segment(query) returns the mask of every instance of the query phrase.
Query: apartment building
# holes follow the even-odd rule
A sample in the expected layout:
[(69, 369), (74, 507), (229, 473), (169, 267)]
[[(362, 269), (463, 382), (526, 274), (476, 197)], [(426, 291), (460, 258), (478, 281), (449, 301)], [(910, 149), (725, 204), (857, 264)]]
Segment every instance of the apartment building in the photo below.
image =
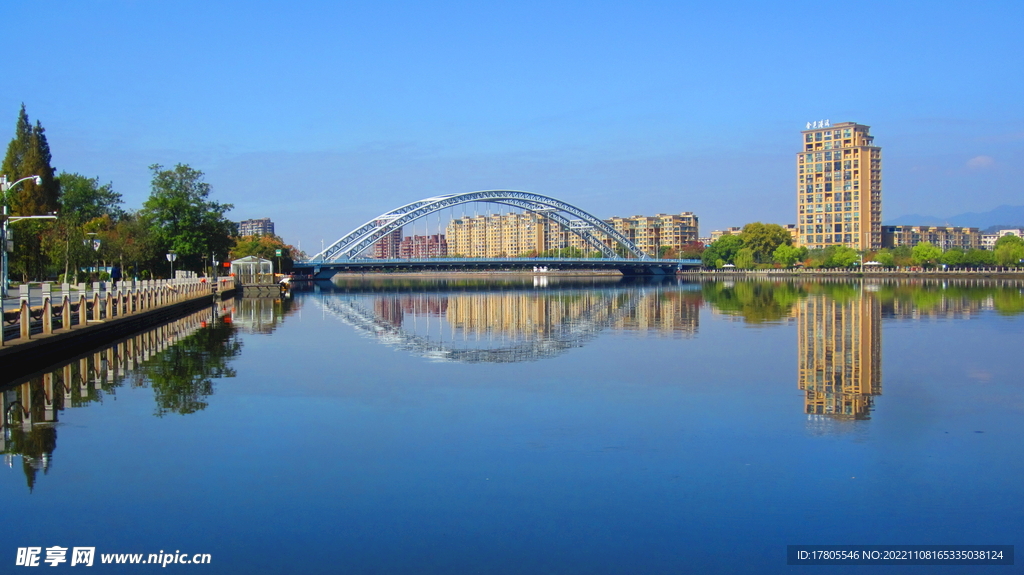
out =
[(796, 157), (798, 237), (799, 244), (812, 249), (840, 245), (859, 250), (876, 250), (882, 248), (881, 211), (881, 148), (875, 145), (868, 126), (849, 122), (831, 124), (828, 120), (808, 124), (803, 134), (802, 148)]

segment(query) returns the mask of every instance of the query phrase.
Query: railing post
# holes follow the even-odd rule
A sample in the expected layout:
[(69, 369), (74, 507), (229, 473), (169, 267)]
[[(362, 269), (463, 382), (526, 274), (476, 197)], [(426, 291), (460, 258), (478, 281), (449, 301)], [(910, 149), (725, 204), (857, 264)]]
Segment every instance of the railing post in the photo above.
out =
[(104, 294), (105, 298), (104, 303), (104, 307), (105, 319), (110, 320), (112, 319), (114, 310), (116, 306), (114, 304), (114, 291), (111, 282), (106, 282), (104, 285)]
[(19, 317), (20, 337), (23, 341), (30, 339), (30, 311), (29, 302), (30, 286), (26, 284), (19, 285)]
[(100, 321), (102, 308), (101, 309), (100, 294), (101, 289), (100, 286), (100, 282), (93, 282), (92, 311), (92, 321)]
[(70, 285), (65, 282), (62, 286), (62, 295), (61, 299), (62, 313), (61, 312), (62, 320), (62, 325), (63, 329), (71, 330), (71, 316), (70, 293)]
[(52, 305), (52, 286), (49, 282), (42, 285), (42, 312), (43, 334), (52, 334), (53, 330), (52, 314), (53, 310)]

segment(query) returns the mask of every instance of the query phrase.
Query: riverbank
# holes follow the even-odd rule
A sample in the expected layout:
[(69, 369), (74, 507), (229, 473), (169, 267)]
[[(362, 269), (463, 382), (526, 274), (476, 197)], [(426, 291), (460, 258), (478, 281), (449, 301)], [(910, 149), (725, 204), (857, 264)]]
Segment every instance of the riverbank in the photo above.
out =
[(881, 278), (973, 278), (1024, 279), (1024, 269), (1014, 268), (993, 268), (989, 269), (969, 270), (964, 269), (950, 270), (866, 270), (865, 271), (821, 269), (778, 269), (744, 270), (733, 269), (725, 270), (718, 269), (710, 270), (686, 270), (676, 273), (682, 277), (737, 277), (750, 278), (783, 276), (794, 277), (837, 277), (858, 278), (862, 277)]
[[(69, 323), (69, 327), (55, 327), (48, 333), (33, 333), (28, 337), (22, 337), (6, 340), (0, 348), (0, 363), (3, 367), (4, 379), (8, 380), (30, 373), (63, 357), (73, 356), (178, 318), (208, 306), (222, 297), (231, 297), (232, 291), (212, 295), (207, 286), (205, 289), (196, 289), (193, 295), (181, 293), (177, 301), (160, 302), (154, 307), (127, 312), (123, 309), (113, 315), (107, 310), (102, 319), (87, 319), (88, 310), (77, 307), (81, 323)], [(144, 305), (136, 301), (135, 306)], [(67, 313), (71, 313), (69, 302)], [(95, 313), (97, 305), (91, 310)]]

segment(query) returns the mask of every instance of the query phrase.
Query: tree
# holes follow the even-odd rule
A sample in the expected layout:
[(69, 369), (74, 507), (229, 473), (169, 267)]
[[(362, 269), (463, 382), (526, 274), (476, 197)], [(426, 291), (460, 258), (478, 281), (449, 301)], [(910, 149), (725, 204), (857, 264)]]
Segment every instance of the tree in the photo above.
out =
[(299, 258), (298, 251), (292, 246), (284, 243), (280, 237), (273, 235), (261, 235), (257, 236), (244, 236), (236, 239), (229, 253), (229, 257), (233, 260), (249, 256), (256, 256), (277, 262), (276, 250), (281, 250), (280, 267), (278, 271), (284, 273), (291, 270), (294, 259)]
[(773, 253), (773, 261), (785, 267), (791, 267), (799, 259), (800, 249), (787, 244), (780, 244)]
[(744, 246), (751, 249), (756, 260), (763, 263), (771, 261), (774, 251), (780, 245), (792, 245), (792, 235), (784, 228), (776, 224), (765, 224), (758, 222), (745, 224), (740, 237), (743, 241)]
[(701, 257), (704, 266), (709, 267), (713, 267), (720, 258), (726, 263), (731, 263), (737, 253), (744, 245), (742, 238), (737, 235), (723, 235), (704, 250)]
[(913, 263), (912, 252), (909, 246), (898, 246), (893, 249), (893, 261), (897, 266), (904, 267)]
[(936, 263), (942, 255), (941, 249), (928, 242), (922, 242), (913, 247), (912, 252), (912, 259), (914, 263), (918, 265)]
[(105, 253), (114, 261), (127, 277), (130, 269), (133, 276), (138, 277), (143, 266), (148, 267), (150, 276), (154, 267), (163, 263), (163, 254), (157, 252), (156, 241), (148, 222), (137, 212), (131, 212), (123, 215), (113, 226), (109, 227), (103, 235)]
[(150, 166), (153, 176), (150, 195), (144, 204), (140, 215), (148, 222), (159, 251), (174, 250), (178, 255), (177, 269), (201, 270), (212, 254), (223, 258), (231, 247), (236, 225), (223, 216), (234, 206), (208, 200), (211, 186), (203, 180), (203, 173), (185, 164), (177, 164), (173, 169), (165, 170), (158, 163)]
[(121, 206), (123, 202), (121, 194), (114, 191), (111, 183), (100, 184), (99, 178), (89, 178), (81, 174), (63, 172), (58, 176), (61, 185), (60, 204), (60, 217), (68, 219), (73, 219), (79, 222), (83, 222), (107, 215), (116, 220), (125, 215)]
[(980, 266), (985, 265), (995, 265), (995, 256), (993, 252), (988, 250), (974, 248), (969, 250), (965, 255), (965, 259), (964, 263), (968, 265)]
[(859, 260), (860, 256), (858, 252), (850, 247), (839, 245), (834, 245), (825, 249), (825, 259), (823, 263), (823, 267), (834, 268), (845, 268), (849, 267)]
[(995, 244), (994, 255), (995, 260), (998, 265), (1009, 266), (1014, 266), (1019, 265), (1024, 257), (1024, 239), (1013, 235), (1006, 235), (999, 238)]
[(895, 264), (895, 259), (893, 254), (888, 248), (884, 248), (875, 254), (875, 261), (879, 262), (882, 266), (887, 267), (893, 267)]
[(705, 249), (705, 245), (698, 241), (684, 243), (679, 253), (680, 259), (700, 259)]
[[(39, 176), (42, 182), (37, 186), (34, 180), (28, 180), (11, 190), (3, 200), (10, 208), (9, 213), (16, 216), (45, 215), (58, 210), (60, 183), (55, 177), (51, 162), (51, 155), (44, 129), (38, 121), (32, 127), (23, 103), (16, 125), (15, 135), (9, 144), (0, 172), (12, 182), (31, 176)], [(50, 226), (50, 222), (26, 221), (18, 224), (16, 233), (11, 233), (15, 240), (15, 249), (10, 260), (11, 272), (20, 274), (25, 282), (31, 278), (41, 278), (46, 272), (47, 259), (43, 247), (43, 235)]]
[(111, 183), (101, 185), (98, 178), (89, 178), (80, 174), (63, 172), (59, 175), (60, 187), (60, 202), (61, 206), (58, 219), (44, 237), (43, 246), (51, 261), (61, 266), (63, 270), (63, 281), (74, 283), (78, 281), (77, 272), (82, 263), (93, 261), (96, 254), (84, 244), (87, 239), (82, 228), (83, 224), (105, 217), (114, 221), (124, 217), (121, 195), (113, 191)]
[(736, 267), (743, 269), (750, 269), (754, 267), (756, 263), (753, 250), (748, 247), (742, 247), (736, 254), (734, 261)]
[(962, 265), (965, 261), (965, 253), (962, 249), (954, 247), (948, 250), (941, 255), (939, 259), (940, 263), (950, 266), (955, 266)]

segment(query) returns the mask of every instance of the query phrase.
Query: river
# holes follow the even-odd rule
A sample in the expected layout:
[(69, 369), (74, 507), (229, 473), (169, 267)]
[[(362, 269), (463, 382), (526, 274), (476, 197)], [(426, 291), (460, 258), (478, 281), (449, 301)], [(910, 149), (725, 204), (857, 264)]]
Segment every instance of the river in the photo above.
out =
[[(6, 531), (2, 562), (11, 565), (19, 548), (54, 548), (95, 547), (95, 572), (143, 572), (156, 566), (103, 564), (115, 554), (209, 558), (210, 565), (169, 564), (168, 572), (247, 573), (608, 573), (790, 573), (809, 569), (786, 564), (787, 545), (1019, 545), (1024, 544), (1024, 379), (1021, 372), (1024, 283), (988, 281), (663, 281), (596, 278), (450, 276), (438, 278), (351, 279), (302, 287), (279, 298), (238, 299), (4, 386), (4, 467), (0, 473)], [(992, 567), (917, 567), (932, 572), (990, 572)], [(904, 567), (870, 567), (874, 573), (904, 573)]]

